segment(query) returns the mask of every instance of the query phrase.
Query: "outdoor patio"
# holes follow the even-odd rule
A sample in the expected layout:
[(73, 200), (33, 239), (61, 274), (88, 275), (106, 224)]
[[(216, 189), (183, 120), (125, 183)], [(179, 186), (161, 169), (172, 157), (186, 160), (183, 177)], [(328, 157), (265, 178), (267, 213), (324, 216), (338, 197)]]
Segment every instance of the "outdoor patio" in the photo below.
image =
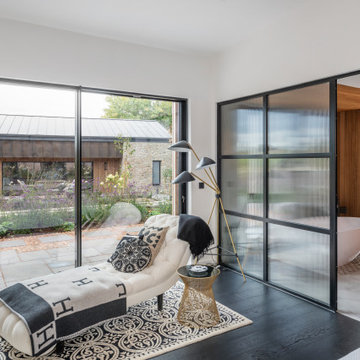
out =
[[(11, 285), (17, 282), (44, 275), (59, 272), (74, 267), (75, 261), (75, 236), (74, 231), (70, 232), (61, 232), (55, 233), (23, 235), (5, 238), (0, 240), (0, 289)], [(113, 252), (119, 240), (119, 238), (128, 232), (136, 232), (141, 229), (142, 224), (127, 226), (120, 226), (104, 227), (83, 231), (83, 264), (95, 264), (106, 260)]]

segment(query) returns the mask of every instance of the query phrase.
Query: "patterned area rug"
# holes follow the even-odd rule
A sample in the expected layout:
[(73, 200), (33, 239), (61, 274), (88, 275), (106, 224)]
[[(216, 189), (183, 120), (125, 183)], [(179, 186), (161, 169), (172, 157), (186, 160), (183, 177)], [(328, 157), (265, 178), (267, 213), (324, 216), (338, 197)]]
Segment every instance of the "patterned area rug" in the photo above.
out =
[(353, 260), (349, 263), (342, 266), (338, 267), (338, 272), (339, 274), (344, 275), (359, 271), (360, 269), (360, 255)]
[[(131, 359), (142, 360), (151, 358), (225, 332), (251, 324), (251, 320), (217, 302), (221, 323), (211, 328), (189, 327), (180, 325), (176, 318), (177, 312), (183, 289), (183, 284), (179, 282), (164, 294), (164, 308), (163, 312), (158, 312), (156, 299), (149, 300), (138, 305), (130, 307), (126, 315), (106, 322), (85, 332), (81, 336), (65, 341), (63, 350), (61, 354), (53, 354), (35, 359), (59, 360), (64, 359), (109, 360), (122, 359), (133, 360)], [(0, 360), (7, 359), (34, 359), (36, 358), (27, 356), (15, 349), (4, 340), (0, 339)]]

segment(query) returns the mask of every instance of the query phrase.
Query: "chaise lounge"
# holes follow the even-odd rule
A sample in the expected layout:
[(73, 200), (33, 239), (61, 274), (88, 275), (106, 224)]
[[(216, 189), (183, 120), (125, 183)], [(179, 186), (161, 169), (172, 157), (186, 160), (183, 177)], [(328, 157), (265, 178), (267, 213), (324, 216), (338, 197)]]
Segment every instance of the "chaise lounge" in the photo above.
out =
[[(123, 283), (126, 287), (126, 308), (148, 299), (158, 296), (158, 306), (160, 311), (162, 306), (162, 294), (176, 283), (178, 277), (176, 270), (187, 263), (191, 255), (188, 243), (177, 238), (178, 224), (179, 220), (178, 216), (164, 215), (151, 216), (144, 225), (160, 227), (169, 227), (163, 244), (152, 265), (137, 273), (125, 273), (115, 270), (111, 263), (105, 262), (96, 265), (96, 268), (100, 269), (102, 273), (108, 275), (113, 283)], [(0, 335), (18, 350), (28, 355), (34, 355), (34, 348), (26, 322), (2, 303), (0, 303)], [(92, 267), (84, 266), (79, 268), (68, 270), (70, 274), (77, 270), (82, 275)], [(39, 279), (31, 279), (31, 281), (23, 282), (26, 283), (39, 281)], [(104, 322), (110, 318), (104, 318), (97, 323)], [(54, 348), (53, 346), (45, 352), (50, 352)], [(57, 340), (65, 340), (58, 337)], [(46, 276), (40, 279), (46, 279)], [(54, 277), (55, 275), (47, 275)]]

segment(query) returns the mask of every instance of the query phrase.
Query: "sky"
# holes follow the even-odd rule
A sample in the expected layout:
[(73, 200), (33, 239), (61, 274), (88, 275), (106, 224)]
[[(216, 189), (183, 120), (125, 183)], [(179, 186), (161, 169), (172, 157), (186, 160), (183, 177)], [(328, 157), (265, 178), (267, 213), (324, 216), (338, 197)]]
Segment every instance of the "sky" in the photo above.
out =
[[(75, 117), (75, 107), (76, 93), (72, 90), (68, 90), (49, 88), (8, 84), (0, 84), (0, 114), (26, 115), (60, 116)], [(83, 117), (88, 117), (97, 118), (102, 117), (104, 110), (107, 106), (106, 95), (90, 93), (83, 93), (82, 100), (82, 113)]]

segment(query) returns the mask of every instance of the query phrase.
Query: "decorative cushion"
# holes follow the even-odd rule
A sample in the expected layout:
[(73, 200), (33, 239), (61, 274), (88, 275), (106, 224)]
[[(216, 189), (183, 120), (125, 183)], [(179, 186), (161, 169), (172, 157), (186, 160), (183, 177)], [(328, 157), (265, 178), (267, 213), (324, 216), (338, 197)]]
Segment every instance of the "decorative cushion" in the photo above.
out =
[(151, 264), (152, 256), (152, 252), (149, 245), (138, 236), (124, 236), (120, 241), (116, 248), (115, 252), (111, 256), (108, 260), (113, 266), (117, 270), (121, 272), (130, 273), (135, 273), (140, 271), (144, 269)]
[(149, 266), (152, 264), (156, 257), (161, 247), (161, 246), (165, 239), (166, 234), (169, 228), (170, 227), (163, 227), (147, 226), (145, 225), (140, 231), (138, 235), (140, 239), (142, 239), (145, 243), (149, 245), (152, 253), (152, 257), (151, 262)]
[(144, 242), (150, 246), (150, 248), (152, 255), (150, 266), (154, 261), (155, 259), (157, 254), (159, 253), (161, 246), (165, 239), (166, 234), (169, 229), (169, 227), (165, 227), (147, 226), (146, 225), (140, 230), (138, 235), (140, 239), (144, 240)]

